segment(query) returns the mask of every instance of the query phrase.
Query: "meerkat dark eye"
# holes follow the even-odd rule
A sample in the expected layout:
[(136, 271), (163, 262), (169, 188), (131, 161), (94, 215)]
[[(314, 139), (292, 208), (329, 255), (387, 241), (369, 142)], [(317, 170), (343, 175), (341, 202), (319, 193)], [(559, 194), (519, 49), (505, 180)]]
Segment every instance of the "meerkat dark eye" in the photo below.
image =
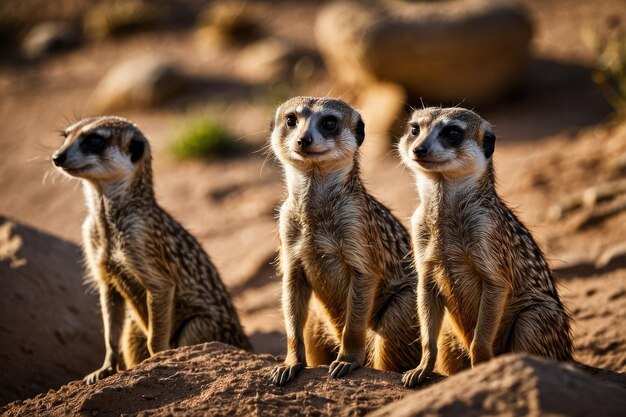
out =
[(95, 153), (101, 151), (104, 147), (106, 143), (105, 139), (101, 135), (94, 133), (90, 133), (83, 138), (82, 144), (84, 144), (84, 149), (90, 152)]
[(324, 118), (321, 121), (320, 125), (322, 129), (323, 130), (327, 132), (333, 132), (336, 130), (338, 122), (337, 118), (334, 116), (328, 116)]
[(418, 136), (420, 132), (420, 127), (416, 125), (412, 125), (411, 130), (411, 135), (414, 136)]
[(454, 126), (450, 126), (443, 129), (440, 136), (446, 139), (453, 145), (459, 144), (463, 138), (463, 130), (458, 127)]
[(291, 128), (293, 128), (297, 126), (297, 119), (295, 115), (293, 114), (289, 114), (286, 118), (286, 125)]

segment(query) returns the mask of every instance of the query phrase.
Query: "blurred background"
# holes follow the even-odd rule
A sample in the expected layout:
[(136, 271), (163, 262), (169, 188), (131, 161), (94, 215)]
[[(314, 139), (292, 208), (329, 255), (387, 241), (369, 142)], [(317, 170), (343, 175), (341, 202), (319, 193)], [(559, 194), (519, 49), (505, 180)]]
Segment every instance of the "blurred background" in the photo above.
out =
[(494, 124), (498, 140), (494, 159), (500, 192), (533, 230), (564, 286), (563, 295), (577, 321), (577, 356), (591, 364), (626, 372), (626, 182), (626, 6), (623, 0), (525, 0), (518, 2), (480, 0), (335, 2), (331, 1), (69, 0), (3, 0), (0, 4), (0, 286), (0, 404), (49, 390), (98, 368), (104, 354), (97, 298), (83, 282), (84, 272), (79, 249), (81, 224), (86, 212), (79, 183), (65, 179), (53, 171), (49, 156), (63, 143), (57, 132), (84, 116), (113, 113), (134, 120), (150, 140), (154, 150), (155, 184), (159, 202), (199, 239), (220, 270), (257, 352), (280, 355), (284, 348), (279, 279), (275, 277), (276, 210), (284, 194), (281, 168), (267, 151), (268, 128), (276, 106), (293, 95), (338, 96), (361, 110), (366, 124), (363, 171), (370, 192), (391, 208), (405, 225), (418, 202), (411, 175), (401, 167), (394, 146), (412, 107), (454, 105), (472, 108)]

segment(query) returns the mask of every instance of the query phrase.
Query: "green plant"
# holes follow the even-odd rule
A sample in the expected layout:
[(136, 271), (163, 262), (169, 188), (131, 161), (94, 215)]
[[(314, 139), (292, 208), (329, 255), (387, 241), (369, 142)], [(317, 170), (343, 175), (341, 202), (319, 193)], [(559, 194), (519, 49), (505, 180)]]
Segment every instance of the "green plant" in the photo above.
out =
[(185, 122), (178, 136), (172, 143), (171, 150), (175, 157), (182, 159), (189, 158), (215, 159), (215, 158), (231, 156), (241, 151), (243, 147), (230, 132), (215, 119), (201, 118), (196, 116)]
[(595, 67), (592, 76), (593, 80), (600, 88), (607, 100), (621, 117), (626, 116), (626, 28), (622, 23), (618, 17), (612, 17), (607, 20), (607, 26), (603, 33), (588, 27), (584, 29), (583, 36), (588, 45), (592, 47), (596, 54), (596, 58)]

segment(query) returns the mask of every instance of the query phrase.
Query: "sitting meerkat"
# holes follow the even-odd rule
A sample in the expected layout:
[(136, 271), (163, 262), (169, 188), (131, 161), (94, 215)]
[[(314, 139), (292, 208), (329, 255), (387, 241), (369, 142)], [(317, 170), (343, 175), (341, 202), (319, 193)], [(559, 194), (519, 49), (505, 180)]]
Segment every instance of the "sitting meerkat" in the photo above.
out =
[[(403, 163), (415, 172), (420, 204), (411, 220), (414, 252), (419, 277), (418, 294), (418, 312), (422, 335), (422, 358), (418, 367), (404, 374), (403, 383), (409, 387), (419, 384), (432, 372), (436, 361), (439, 372), (450, 374), (469, 366), (473, 366), (505, 352), (526, 352), (534, 355), (566, 361), (572, 360), (572, 342), (569, 315), (561, 302), (553, 277), (543, 254), (530, 233), (496, 193), (492, 158), (496, 138), (489, 123), (473, 112), (462, 108), (427, 108), (413, 112), (407, 132), (400, 140), (399, 147)], [(445, 330), (440, 337), (445, 312)]]
[(271, 379), (277, 385), (286, 385), (304, 366), (329, 364), (331, 377), (340, 377), (363, 365), (385, 370), (402, 371), (411, 369), (420, 362), (419, 329), (415, 309), (417, 278), (411, 259), (410, 236), (398, 220), (363, 187), (359, 172), (359, 148), (365, 137), (364, 124), (359, 113), (343, 101), (330, 98), (295, 97), (279, 106), (272, 124), (271, 143), (274, 152), (284, 167), (288, 194), (280, 210), (279, 229), (281, 247), (279, 272), (282, 276), (282, 303), (287, 335), (287, 354), (284, 364), (273, 368)]
[(102, 367), (84, 378), (88, 385), (116, 372), (119, 362), (120, 342), (126, 369), (157, 353), (170, 348), (212, 341), (220, 341), (246, 349), (251, 349), (229, 296), (216, 269), (197, 241), (156, 203), (152, 181), (151, 154), (148, 141), (137, 127), (123, 118), (106, 116), (86, 118), (68, 127), (63, 133), (65, 142), (52, 158), (55, 165), (65, 174), (82, 179), (89, 212), (83, 226), (84, 253), (91, 273), (99, 288), (104, 330), (106, 353)]

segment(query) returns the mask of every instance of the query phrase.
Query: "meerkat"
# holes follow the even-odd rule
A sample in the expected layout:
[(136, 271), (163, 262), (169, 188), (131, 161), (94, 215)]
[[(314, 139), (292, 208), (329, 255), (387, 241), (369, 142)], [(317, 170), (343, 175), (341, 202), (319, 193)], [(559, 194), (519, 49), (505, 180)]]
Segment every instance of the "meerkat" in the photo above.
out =
[(83, 242), (86, 261), (99, 290), (104, 330), (106, 353), (102, 367), (84, 378), (85, 382), (91, 384), (114, 373), (122, 363), (129, 368), (166, 349), (212, 341), (219, 341), (249, 350), (250, 346), (228, 294), (215, 267), (196, 239), (157, 204), (153, 189), (150, 144), (140, 130), (129, 121), (116, 116), (84, 118), (63, 131), (64, 143), (52, 158), (54, 165), (65, 174), (82, 180), (89, 213), (83, 225)]
[(409, 387), (419, 384), (433, 371), (436, 362), (437, 370), (445, 374), (450, 374), (485, 361), (505, 352), (521, 352), (564, 361), (572, 361), (572, 343), (569, 314), (561, 302), (555, 282), (542, 252), (528, 230), (500, 198), (496, 191), (492, 157), (496, 139), (490, 124), (474, 112), (460, 108), (427, 108), (413, 112), (407, 132), (400, 140), (399, 147), (403, 163), (415, 172), (420, 203), (412, 219), (412, 234), (415, 260), (419, 276), (417, 309), (422, 333), (422, 357), (418, 367), (404, 374), (403, 383)]
[(363, 365), (383, 370), (404, 371), (418, 365), (420, 352), (419, 329), (415, 310), (417, 277), (412, 264), (409, 234), (388, 209), (368, 193), (360, 179), (359, 166), (359, 148), (365, 137), (364, 124), (359, 113), (343, 101), (331, 98), (295, 97), (279, 106), (272, 124), (271, 143), (273, 151), (284, 167), (287, 195), (279, 214), (280, 251), (279, 258), (279, 273), (282, 277), (282, 302), (287, 338), (287, 354), (284, 363), (274, 368), (271, 374), (271, 381), (280, 386), (293, 379), (299, 370), (308, 365), (330, 365), (329, 372), (333, 378), (341, 377)]

